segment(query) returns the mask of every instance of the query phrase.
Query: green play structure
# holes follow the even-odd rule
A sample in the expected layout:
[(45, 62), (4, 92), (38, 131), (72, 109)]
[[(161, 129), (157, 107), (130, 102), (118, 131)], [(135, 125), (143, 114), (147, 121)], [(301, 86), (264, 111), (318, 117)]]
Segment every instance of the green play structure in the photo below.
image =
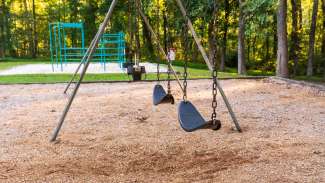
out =
[[(61, 68), (62, 72), (65, 64), (73, 62), (80, 62), (85, 54), (88, 48), (85, 47), (85, 35), (83, 23), (71, 23), (58, 22), (54, 23), (50, 23), (49, 26), (50, 48), (52, 68), (53, 72), (55, 70), (55, 66)], [(125, 46), (125, 35), (122, 31), (118, 33), (110, 34), (107, 33), (103, 34), (98, 45), (98, 47), (93, 55), (93, 62), (100, 62), (103, 67), (104, 71), (106, 71), (106, 62), (114, 62), (118, 63), (121, 68), (126, 61)], [(71, 36), (73, 29), (74, 36)], [(79, 39), (74, 38), (78, 37)]]

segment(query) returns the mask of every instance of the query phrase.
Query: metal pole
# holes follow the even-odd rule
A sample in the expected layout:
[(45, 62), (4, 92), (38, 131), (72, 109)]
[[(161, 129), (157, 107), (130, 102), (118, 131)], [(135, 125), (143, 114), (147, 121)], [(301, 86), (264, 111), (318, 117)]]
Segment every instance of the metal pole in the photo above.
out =
[(223, 99), (225, 104), (228, 109), (230, 115), (232, 119), (234, 124), (235, 124), (236, 128), (239, 131), (237, 132), (242, 132), (242, 130), (237, 119), (233, 110), (230, 103), (229, 102), (226, 96), (224, 91), (223, 90), (223, 89), (220, 84), (218, 80), (217, 81), (217, 86)]
[(66, 50), (66, 37), (65, 28), (64, 23), (62, 27), (64, 28), (62, 28), (63, 34), (63, 42), (64, 52), (63, 50), (64, 56), (64, 62), (67, 66), (67, 58), (66, 53), (67, 55)]
[(183, 93), (184, 91), (184, 89), (181, 83), (179, 78), (176, 73), (172, 65), (171, 64), (170, 58), (167, 55), (160, 43), (160, 41), (158, 37), (153, 30), (147, 18), (139, 6), (138, 8), (139, 14), (140, 14), (144, 21), (147, 27), (151, 33), (151, 34), (156, 41), (158, 48), (168, 62), (167, 62), (169, 67), (177, 81), (179, 86), (182, 91)]
[(58, 23), (58, 32), (59, 46), (60, 61), (61, 69), (62, 72), (63, 70), (63, 64), (62, 61), (63, 63), (62, 56), (62, 44), (61, 40), (62, 42), (61, 33), (61, 23)]
[[(177, 3), (182, 13), (182, 14), (187, 22), (188, 27), (199, 49), (204, 60), (209, 68), (210, 71), (214, 70), (213, 69), (212, 63), (210, 61), (205, 50), (202, 45), (201, 42), (196, 33), (192, 23), (188, 16), (187, 15), (186, 10), (183, 5), (181, 1), (182, 0), (176, 0)], [(242, 131), (239, 124), (235, 114), (233, 111), (231, 106), (220, 84), (218, 80), (217, 81), (218, 88), (229, 112), (234, 124), (235, 124), (237, 130), (240, 132)]]
[(68, 102), (64, 110), (59, 122), (58, 126), (57, 126), (51, 139), (50, 140), (51, 142), (55, 141), (58, 135), (66, 117), (67, 113), (68, 113), (72, 103), (77, 93), (89, 65), (92, 57), (97, 45), (98, 45), (99, 39), (102, 35), (104, 32), (105, 28), (109, 21), (110, 17), (111, 17), (115, 6), (116, 6), (117, 2), (117, 0), (113, 0), (109, 9), (106, 15), (103, 23), (100, 27), (98, 31), (98, 36), (93, 39), (94, 44), (90, 47), (87, 49), (91, 50), (89, 52), (88, 58), (87, 56), (85, 67), (84, 67), (80, 76), (80, 78), (71, 96), (70, 97)]
[(53, 28), (54, 39), (55, 53), (55, 59), (56, 67), (58, 68), (59, 61), (58, 60), (58, 48), (57, 37), (57, 33), (58, 35), (56, 28), (57, 30), (57, 25), (54, 25)]
[(52, 72), (54, 72), (54, 65), (53, 54), (53, 50), (52, 35), (52, 24), (49, 24), (49, 29), (50, 43), (50, 48), (51, 60), (52, 68)]
[(84, 53), (85, 41), (84, 27), (83, 23), (81, 23), (81, 30), (82, 40), (81, 45), (82, 49), (82, 53)]

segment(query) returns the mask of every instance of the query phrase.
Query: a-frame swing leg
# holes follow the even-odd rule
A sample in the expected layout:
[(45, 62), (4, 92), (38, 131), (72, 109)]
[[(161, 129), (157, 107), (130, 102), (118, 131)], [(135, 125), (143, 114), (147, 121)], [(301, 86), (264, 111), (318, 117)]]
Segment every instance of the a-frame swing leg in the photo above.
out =
[(236, 129), (240, 132), (242, 132), (242, 130), (237, 119), (235, 114), (231, 106), (231, 105), (228, 100), (223, 89), (220, 84), (218, 80), (217, 81), (217, 86), (221, 95), (226, 106), (232, 119), (234, 124), (235, 124)]
[[(210, 71), (214, 70), (213, 69), (212, 63), (209, 59), (206, 52), (201, 43), (201, 42), (196, 33), (192, 23), (188, 16), (187, 15), (186, 10), (181, 1), (182, 0), (175, 0), (182, 13), (182, 14), (184, 17), (188, 27), (198, 47), (200, 52), (204, 59), (204, 60), (208, 66)], [(242, 131), (239, 124), (235, 114), (233, 111), (231, 106), (220, 84), (218, 80), (217, 81), (217, 86), (224, 101), (234, 123), (236, 128), (238, 132), (240, 132)]]
[[(71, 79), (67, 85), (63, 93), (66, 94), (72, 83), (76, 77), (83, 63), (84, 64), (85, 64), (85, 60), (86, 60), (89, 53), (90, 49), (87, 49), (87, 50), (78, 66), (75, 71)], [(99, 32), (97, 32), (89, 47), (92, 47), (94, 43), (94, 40), (97, 39), (98, 35)], [(99, 29), (101, 29), (102, 23), (100, 27)]]
[(109, 20), (112, 15), (114, 8), (116, 5), (118, 0), (113, 0), (109, 9), (105, 17), (104, 21), (101, 25), (95, 37), (92, 42), (94, 43), (88, 48), (87, 52), (89, 53), (87, 56), (85, 63), (85, 65), (80, 75), (80, 78), (75, 87), (71, 96), (70, 97), (68, 102), (65, 108), (61, 117), (58, 125), (55, 130), (53, 135), (50, 141), (52, 142), (55, 141), (58, 135), (63, 124), (67, 114), (77, 93), (83, 79), (85, 75), (93, 55), (98, 44), (100, 39), (102, 36), (105, 30), (106, 25), (108, 24)]

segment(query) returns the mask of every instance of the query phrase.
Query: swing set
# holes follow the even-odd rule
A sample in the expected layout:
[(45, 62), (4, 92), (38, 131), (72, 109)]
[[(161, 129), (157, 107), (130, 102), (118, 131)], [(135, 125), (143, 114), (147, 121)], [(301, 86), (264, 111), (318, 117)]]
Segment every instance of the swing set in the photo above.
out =
[[(217, 78), (217, 69), (215, 61), (211, 62), (208, 57), (206, 52), (201, 43), (194, 29), (193, 25), (186, 12), (185, 8), (180, 0), (175, 0), (184, 18), (187, 27), (193, 37), (204, 60), (212, 74), (212, 83), (213, 87), (212, 92), (212, 112), (211, 117), (208, 121), (203, 117), (193, 104), (187, 99), (188, 73), (188, 61), (185, 59), (184, 70), (184, 77), (183, 84), (180, 80), (171, 63), (171, 61), (160, 43), (159, 39), (142, 10), (138, 0), (136, 0), (136, 6), (138, 12), (152, 36), (153, 40), (154, 40), (159, 51), (163, 54), (168, 65), (167, 92), (161, 84), (159, 77), (159, 73), (157, 71), (158, 82), (155, 86), (153, 92), (153, 104), (157, 105), (169, 103), (174, 105), (175, 101), (171, 91), (171, 73), (175, 78), (178, 85), (183, 94), (183, 98), (178, 107), (178, 120), (183, 130), (187, 132), (192, 132), (201, 129), (206, 129), (219, 130), (221, 127), (221, 122), (217, 118), (216, 107), (217, 109), (217, 92), (219, 91), (225, 103), (234, 124), (238, 132), (242, 131), (240, 126), (229, 102)], [(85, 64), (81, 71), (79, 80), (77, 81), (70, 97), (65, 107), (62, 115), (51, 139), (52, 142), (55, 141), (61, 129), (67, 115), (76, 95), (85, 75), (96, 48), (112, 15), (118, 0), (113, 0), (103, 22), (100, 26), (98, 31), (82, 59), (80, 64), (73, 75), (71, 80), (65, 88), (64, 92), (65, 94), (74, 81), (81, 68), (82, 63)], [(158, 67), (157, 65), (159, 72), (159, 64)]]

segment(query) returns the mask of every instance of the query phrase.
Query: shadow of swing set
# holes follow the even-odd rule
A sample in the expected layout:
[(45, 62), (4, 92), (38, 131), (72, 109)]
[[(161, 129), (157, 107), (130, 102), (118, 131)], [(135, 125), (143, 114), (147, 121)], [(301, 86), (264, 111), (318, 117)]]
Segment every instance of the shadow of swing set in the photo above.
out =
[[(181, 82), (171, 63), (170, 59), (161, 45), (158, 37), (153, 30), (138, 1), (136, 0), (137, 10), (151, 34), (159, 50), (163, 55), (167, 61), (168, 67), (167, 92), (160, 83), (159, 76), (159, 72), (157, 73), (158, 77), (158, 82), (155, 86), (153, 92), (153, 104), (157, 105), (169, 103), (174, 105), (175, 101), (173, 95), (171, 94), (170, 83), (170, 74), (173, 74), (179, 87), (183, 94), (183, 98), (178, 107), (178, 118), (180, 125), (184, 131), (191, 132), (202, 129), (206, 129), (219, 130), (221, 127), (221, 122), (217, 118), (216, 112), (217, 104), (216, 96), (218, 89), (225, 103), (234, 124), (238, 132), (242, 131), (240, 126), (229, 102), (217, 78), (217, 73), (216, 64), (210, 61), (204, 48), (194, 29), (193, 25), (187, 14), (186, 10), (181, 0), (175, 0), (193, 37), (197, 46), (213, 76), (212, 105), (212, 110), (211, 119), (205, 120), (198, 110), (196, 108), (187, 98), (187, 61), (185, 61), (184, 72), (184, 78), (183, 85)], [(64, 91), (66, 94), (72, 83), (76, 83), (58, 123), (50, 140), (51, 142), (56, 141), (58, 135), (76, 95), (85, 75), (90, 62), (102, 35), (103, 35), (106, 27), (112, 15), (118, 0), (113, 0), (103, 22), (100, 26), (98, 31), (86, 52), (67, 86)], [(81, 71), (79, 80), (75, 82), (76, 77), (80, 70), (82, 65), (85, 65)]]

